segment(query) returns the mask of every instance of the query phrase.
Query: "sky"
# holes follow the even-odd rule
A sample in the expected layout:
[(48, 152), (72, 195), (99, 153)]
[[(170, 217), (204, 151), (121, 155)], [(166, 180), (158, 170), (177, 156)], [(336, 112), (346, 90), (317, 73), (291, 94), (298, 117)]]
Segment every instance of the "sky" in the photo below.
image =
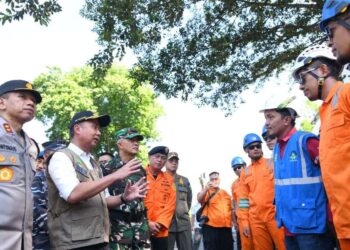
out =
[[(298, 97), (299, 106), (304, 104), (306, 100), (295, 85), (286, 84), (290, 79), (288, 72), (284, 77), (272, 80), (257, 94), (252, 90), (243, 93), (246, 102), (240, 105), (233, 115), (226, 117), (224, 111), (207, 107), (199, 108), (190, 103), (184, 103), (176, 99), (167, 100), (163, 97), (158, 98), (159, 103), (164, 107), (165, 115), (158, 119), (157, 128), (160, 136), (157, 141), (150, 143), (149, 147), (160, 145), (168, 146), (170, 150), (178, 152), (180, 160), (178, 173), (188, 177), (191, 183), (194, 194), (200, 191), (198, 177), (203, 172), (207, 174), (212, 171), (220, 172), (222, 181), (220, 186), (230, 192), (231, 183), (236, 178), (230, 166), (231, 159), (235, 156), (241, 156), (249, 162), (242, 148), (243, 138), (247, 133), (256, 133), (260, 135), (264, 122), (263, 114), (259, 112), (269, 99), (277, 97), (287, 97), (293, 95)], [(58, 66), (64, 71), (68, 71), (74, 67), (81, 67), (97, 52), (99, 48), (96, 42), (97, 35), (91, 31), (93, 24), (80, 16), (79, 11), (83, 4), (84, 0), (60, 0), (63, 11), (53, 16), (50, 24), (46, 27), (33, 22), (30, 17), (26, 17), (23, 21), (10, 23), (0, 27), (0, 67), (1, 71), (0, 78), (0, 83), (14, 79), (25, 79), (32, 82), (38, 75), (47, 71), (47, 67)], [(47, 141), (45, 134), (45, 127), (35, 119), (24, 126), (25, 131), (40, 143)], [(136, 59), (128, 52), (127, 55), (120, 63), (129, 68)], [(264, 147), (265, 156), (270, 156), (270, 152)]]

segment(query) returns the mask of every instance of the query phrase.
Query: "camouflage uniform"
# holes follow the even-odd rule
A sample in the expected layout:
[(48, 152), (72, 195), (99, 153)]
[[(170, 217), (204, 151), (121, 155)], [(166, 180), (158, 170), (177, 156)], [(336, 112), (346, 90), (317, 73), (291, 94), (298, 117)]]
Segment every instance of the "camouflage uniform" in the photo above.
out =
[[(148, 223), (146, 215), (146, 209), (142, 199), (137, 199), (139, 200), (132, 201), (127, 204), (123, 204), (115, 208), (109, 209), (109, 213), (111, 225), (110, 245), (110, 249), (117, 250), (130, 249), (135, 250), (140, 249), (150, 249), (150, 244)], [(132, 175), (121, 181), (116, 182), (108, 188), (110, 194), (115, 196), (123, 193), (127, 182), (129, 179), (133, 183), (137, 182), (142, 177), (147, 175), (145, 171), (142, 167), (142, 171), (136, 174)], [(121, 168), (124, 164), (118, 156), (117, 156), (107, 164), (103, 170), (104, 177), (105, 176)]]
[(40, 171), (35, 175), (32, 186), (33, 200), (33, 250), (50, 250), (50, 244), (48, 231), (47, 224), (47, 207), (48, 195), (46, 177), (44, 171)]

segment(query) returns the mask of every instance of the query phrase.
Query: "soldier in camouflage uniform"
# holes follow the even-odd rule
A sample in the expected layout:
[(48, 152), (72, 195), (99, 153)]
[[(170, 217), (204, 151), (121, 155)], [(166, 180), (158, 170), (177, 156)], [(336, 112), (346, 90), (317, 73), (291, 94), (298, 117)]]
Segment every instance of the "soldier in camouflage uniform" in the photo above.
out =
[[(133, 249), (131, 250), (144, 249), (150, 249), (150, 244), (148, 223), (146, 215), (146, 210), (142, 199), (138, 199), (109, 210), (110, 221), (111, 223), (110, 249), (116, 250)], [(135, 157), (139, 150), (139, 142), (144, 138), (135, 129), (129, 128), (125, 128), (116, 132), (116, 142), (118, 150), (118, 155), (103, 168), (104, 175), (107, 175), (117, 170)], [(142, 167), (142, 171), (139, 172), (130, 176), (123, 181), (118, 182), (109, 187), (110, 194), (115, 196), (123, 193), (128, 180), (130, 180), (134, 183), (144, 176), (147, 176), (145, 171)]]
[[(50, 246), (48, 230), (47, 225), (47, 186), (45, 174), (42, 167), (37, 167), (37, 172), (34, 178), (31, 189), (33, 194), (33, 230), (32, 234), (33, 240), (33, 250), (49, 250)], [(44, 160), (44, 152), (42, 151), (38, 154), (37, 165), (44, 164), (42, 161)]]

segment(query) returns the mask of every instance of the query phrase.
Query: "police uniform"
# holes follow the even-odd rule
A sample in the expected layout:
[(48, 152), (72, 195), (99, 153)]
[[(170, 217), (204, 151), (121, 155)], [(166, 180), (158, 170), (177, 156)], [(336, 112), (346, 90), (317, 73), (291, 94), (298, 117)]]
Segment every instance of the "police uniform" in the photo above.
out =
[[(0, 208), (0, 239), (1, 249), (17, 249), (32, 250), (32, 226), (33, 218), (31, 185), (34, 177), (35, 169), (35, 160), (38, 153), (34, 144), (22, 129), (18, 134), (5, 119), (0, 116), (0, 199), (1, 203)], [(33, 85), (23, 80), (7, 81), (0, 86), (0, 96), (6, 93), (16, 91), (27, 91), (33, 94), (37, 103), (41, 103), (41, 97), (39, 93), (33, 89)]]
[[(109, 209), (109, 213), (111, 225), (110, 245), (110, 249), (116, 250), (123, 249), (150, 249), (150, 239), (146, 210), (144, 203), (142, 199), (138, 199), (125, 204), (123, 204), (118, 207)], [(116, 196), (123, 193), (126, 185), (129, 180), (133, 183), (137, 182), (141, 178), (146, 176), (145, 170), (141, 167), (141, 171), (128, 177), (124, 180), (115, 183), (108, 188), (110, 195)], [(121, 168), (126, 163), (123, 163), (118, 155), (114, 159), (107, 164), (103, 170), (105, 176), (114, 172)]]
[(189, 180), (186, 177), (176, 174), (175, 173), (174, 180), (176, 188), (176, 205), (175, 212), (171, 224), (169, 228), (169, 249), (174, 249), (175, 241), (178, 249), (188, 249), (188, 250), (192, 249), (191, 226), (189, 215), (189, 211), (191, 206), (192, 198), (192, 191)]

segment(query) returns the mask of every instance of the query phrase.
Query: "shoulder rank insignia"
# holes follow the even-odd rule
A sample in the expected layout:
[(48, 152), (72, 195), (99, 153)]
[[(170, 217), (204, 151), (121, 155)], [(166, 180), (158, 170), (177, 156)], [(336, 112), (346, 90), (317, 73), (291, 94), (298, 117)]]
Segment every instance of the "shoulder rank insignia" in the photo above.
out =
[(4, 123), (3, 126), (6, 132), (8, 133), (12, 133), (12, 129), (8, 123)]
[(8, 167), (3, 167), (5, 168), (0, 168), (0, 182), (8, 182), (12, 180), (13, 178), (13, 171), (12, 169)]
[(9, 159), (11, 163), (16, 163), (17, 160), (15, 156), (10, 156), (10, 158)]

